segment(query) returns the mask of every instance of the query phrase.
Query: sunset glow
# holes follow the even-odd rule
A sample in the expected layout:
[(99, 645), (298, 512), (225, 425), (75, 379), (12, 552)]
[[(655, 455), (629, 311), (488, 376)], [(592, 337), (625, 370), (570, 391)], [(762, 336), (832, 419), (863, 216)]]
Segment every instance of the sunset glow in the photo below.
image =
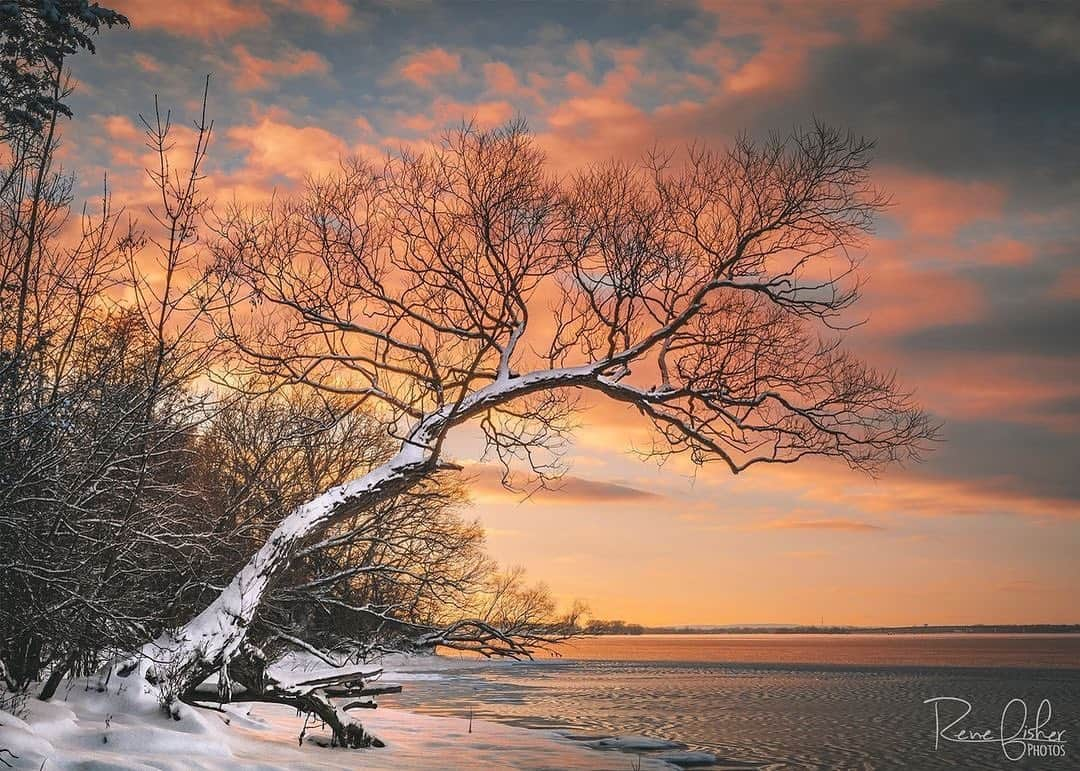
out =
[(63, 163), (79, 172), (80, 194), (92, 200), (105, 174), (115, 202), (139, 219), (154, 194), (138, 116), (153, 112), (154, 96), (173, 111), (180, 150), (191, 139), (206, 73), (212, 73), (208, 109), (215, 122), (205, 192), (218, 204), (262, 201), (335, 169), (346, 155), (374, 159), (424, 143), (465, 120), (486, 128), (523, 116), (559, 175), (614, 157), (632, 161), (653, 145), (678, 148), (699, 140), (722, 148), (742, 131), (758, 136), (816, 119), (876, 139), (872, 180), (891, 197), (861, 255), (867, 285), (846, 319), (853, 349), (877, 367), (896, 371), (943, 427), (942, 441), (923, 463), (888, 469), (878, 479), (827, 460), (752, 469), (734, 477), (718, 463), (698, 469), (678, 457), (659, 467), (631, 451), (649, 446), (650, 428), (632, 409), (586, 397), (562, 488), (525, 497), (505, 489), (475, 430), (452, 438), (448, 453), (472, 480), (473, 511), (485, 527), (492, 556), (547, 583), (560, 601), (584, 600), (596, 617), (650, 624), (845, 624), (870, 625), (1074, 623), (1080, 615), (1080, 444), (1080, 243), (1076, 89), (1080, 24), (1054, 26), (1033, 9), (972, 13), (970, 5), (925, 3), (687, 2), (647, 4), (518, 3), (504, 16), (487, 4), (378, 3), (130, 0), (123, 9), (133, 27), (101, 38), (98, 56), (80, 56), (71, 64), (79, 85), (70, 103), (79, 119), (64, 124)]

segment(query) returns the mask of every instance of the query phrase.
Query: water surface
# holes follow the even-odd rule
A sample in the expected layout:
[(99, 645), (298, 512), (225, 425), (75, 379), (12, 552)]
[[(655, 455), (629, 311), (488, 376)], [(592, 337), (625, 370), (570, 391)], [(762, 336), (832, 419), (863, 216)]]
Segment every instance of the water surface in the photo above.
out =
[[(727, 762), (765, 769), (957, 769), (1080, 769), (1080, 635), (653, 635), (587, 638), (563, 649), (563, 656), (531, 661), (474, 664), (446, 678), (409, 682), (403, 694), (383, 702), (434, 714), (476, 717), (528, 727), (555, 728), (577, 737), (634, 733), (680, 741), (690, 748), (710, 751)], [(999, 737), (1003, 709), (1013, 699), (1024, 699), (1030, 712), (1027, 725), (1032, 728), (1040, 702), (1048, 699), (1053, 711), (1046, 729), (1065, 730), (1064, 758), (1027, 756), (1018, 761), (1006, 760), (999, 742), (934, 746), (936, 712), (924, 700), (944, 696), (966, 699), (973, 711), (959, 727), (990, 731)], [(942, 725), (961, 715), (958, 701), (941, 704)], [(1018, 702), (1009, 714), (1008, 736), (1023, 721)]]

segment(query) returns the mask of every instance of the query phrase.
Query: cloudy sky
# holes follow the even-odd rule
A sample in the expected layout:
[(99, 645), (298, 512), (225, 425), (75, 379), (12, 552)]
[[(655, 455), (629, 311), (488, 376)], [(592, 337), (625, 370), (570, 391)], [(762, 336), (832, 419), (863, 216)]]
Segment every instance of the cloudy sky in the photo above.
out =
[[(500, 489), (489, 470), (476, 466), (475, 505), (497, 557), (547, 581), (560, 597), (586, 599), (596, 615), (652, 623), (871, 623), (1080, 622), (1080, 197), (1080, 6), (1073, 4), (874, 2), (702, 2), (364, 3), (352, 0), (191, 0), (114, 0), (134, 28), (103, 35), (97, 56), (77, 58), (76, 121), (66, 128), (65, 159), (91, 194), (107, 169), (117, 198), (137, 214), (148, 192), (137, 115), (152, 110), (155, 93), (180, 121), (195, 118), (203, 80), (211, 72), (210, 111), (216, 122), (209, 190), (217, 197), (250, 200), (297, 186), (306, 174), (332, 169), (343, 154), (375, 155), (424, 140), (466, 117), (486, 126), (524, 115), (558, 172), (612, 156), (633, 158), (654, 144), (725, 143), (740, 130), (757, 134), (817, 118), (878, 139), (875, 179), (893, 198), (863, 261), (869, 278), (852, 345), (876, 365), (896, 369), (944, 425), (945, 441), (924, 464), (872, 479), (828, 462), (754, 470), (734, 480), (720, 469), (643, 465), (625, 450), (648, 430), (625, 411), (599, 403), (586, 411), (564, 489), (522, 501)], [(467, 435), (453, 448), (461, 459), (475, 461), (475, 442)]]

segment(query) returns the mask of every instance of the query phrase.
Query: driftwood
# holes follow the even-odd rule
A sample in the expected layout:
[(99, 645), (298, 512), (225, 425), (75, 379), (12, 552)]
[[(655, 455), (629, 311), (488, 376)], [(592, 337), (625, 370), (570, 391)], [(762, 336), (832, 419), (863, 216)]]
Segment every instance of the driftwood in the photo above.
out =
[(340, 673), (336, 673), (317, 678), (310, 679), (298, 682), (294, 684), (299, 687), (310, 686), (337, 685), (347, 685), (354, 681), (360, 682), (374, 680), (382, 674), (383, 669), (376, 669), (365, 672), (351, 671)]
[[(351, 709), (373, 709), (378, 706), (372, 701), (354, 701), (343, 707), (333, 704), (331, 698), (355, 698), (402, 692), (402, 685), (389, 685), (373, 686), (365, 684), (383, 674), (381, 668), (367, 671), (347, 670), (295, 682), (286, 682), (274, 676), (267, 668), (261, 656), (251, 650), (241, 661), (235, 661), (228, 671), (221, 671), (217, 686), (204, 682), (189, 693), (189, 700), (211, 696), (220, 703), (235, 702), (250, 702), (284, 704), (316, 717), (332, 730), (331, 746), (356, 748), (385, 746), (379, 739), (366, 732), (360, 724), (345, 714)], [(299, 737), (303, 743), (306, 727)]]
[(353, 688), (326, 688), (322, 690), (328, 697), (337, 698), (372, 696), (386, 694), (399, 693), (403, 690), (401, 685), (388, 685)]
[(356, 701), (343, 706), (341, 709), (347, 712), (353, 709), (377, 709), (378, 705), (375, 701)]

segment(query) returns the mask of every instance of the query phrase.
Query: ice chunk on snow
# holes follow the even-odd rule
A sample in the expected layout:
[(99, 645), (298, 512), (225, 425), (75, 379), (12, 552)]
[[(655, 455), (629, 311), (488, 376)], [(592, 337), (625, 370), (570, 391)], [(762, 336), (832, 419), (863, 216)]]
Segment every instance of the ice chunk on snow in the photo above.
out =
[(586, 743), (590, 746), (602, 749), (616, 749), (626, 751), (643, 751), (685, 749), (685, 745), (681, 743), (664, 739), (638, 735), (625, 735), (598, 739)]
[(716, 756), (708, 752), (696, 751), (665, 751), (649, 756), (654, 758), (679, 767), (684, 768), (706, 767), (715, 765), (717, 761)]

